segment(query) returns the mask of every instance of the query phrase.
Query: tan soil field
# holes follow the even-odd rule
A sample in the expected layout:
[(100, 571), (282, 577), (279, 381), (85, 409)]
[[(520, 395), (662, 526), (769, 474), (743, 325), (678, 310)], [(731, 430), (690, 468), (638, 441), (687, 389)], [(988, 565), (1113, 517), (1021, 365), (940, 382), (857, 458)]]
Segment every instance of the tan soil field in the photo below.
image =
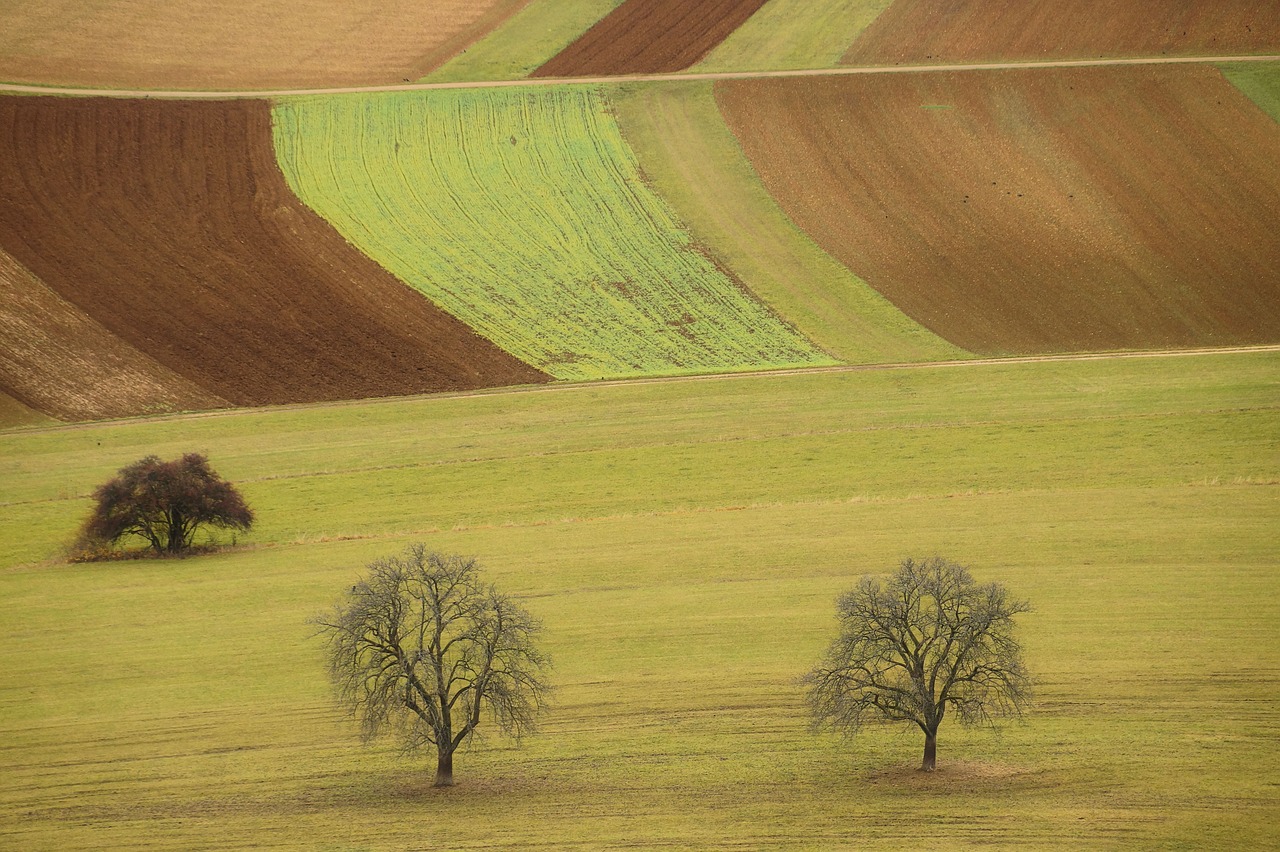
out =
[(288, 191), (273, 155), (269, 105), (263, 101), (208, 102), (0, 97), (0, 249), (104, 330), (202, 390), (236, 405), (339, 400), (545, 381), (545, 376), (493, 346), (360, 254)]
[(764, 5), (765, 0), (627, 0), (566, 48), (532, 73), (531, 77), (566, 77), (658, 73), (680, 71), (698, 62)]
[(31, 408), (65, 420), (105, 419), (153, 411), (201, 410), (228, 406), (227, 401), (207, 392), (129, 346), (51, 290), (8, 255), (0, 251), (0, 390)]
[(976, 62), (1036, 59), (1084, 59), (1105, 57), (1264, 54), (1280, 50), (1280, 2), (1271, 0), (1041, 0), (897, 0), (857, 38), (842, 60), (843, 64), (856, 65), (945, 62)]
[(183, 0), (17, 0), (4, 4), (4, 26), (0, 28), (0, 81), (133, 89), (255, 89), (392, 84), (420, 78), (518, 11), (528, 0)]
[(985, 354), (1253, 344), (1280, 341), (1280, 127), (1208, 66), (1148, 66), (903, 74), (725, 81), (715, 87), (723, 113), (762, 179), (792, 219), (823, 247), (914, 319), (959, 347)]

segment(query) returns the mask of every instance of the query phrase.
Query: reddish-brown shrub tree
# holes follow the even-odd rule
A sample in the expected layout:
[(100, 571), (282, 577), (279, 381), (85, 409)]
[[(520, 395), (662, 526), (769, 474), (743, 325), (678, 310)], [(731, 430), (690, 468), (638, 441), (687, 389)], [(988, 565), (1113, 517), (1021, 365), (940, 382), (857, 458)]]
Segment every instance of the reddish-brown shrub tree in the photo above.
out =
[(153, 455), (122, 468), (116, 477), (99, 487), (94, 493), (95, 509), (81, 529), (80, 550), (92, 550), (92, 544), (112, 544), (130, 534), (145, 539), (157, 554), (178, 555), (192, 547), (196, 531), (203, 526), (248, 531), (255, 517), (239, 492), (211, 469), (205, 455), (190, 452), (178, 459), (166, 462)]

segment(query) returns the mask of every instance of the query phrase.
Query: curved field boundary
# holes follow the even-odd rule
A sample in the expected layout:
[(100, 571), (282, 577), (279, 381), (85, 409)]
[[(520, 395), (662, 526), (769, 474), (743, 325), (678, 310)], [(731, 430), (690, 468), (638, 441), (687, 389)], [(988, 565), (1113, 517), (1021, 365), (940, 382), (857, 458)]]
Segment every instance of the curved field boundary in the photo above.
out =
[(481, 39), (473, 43), (424, 78), (422, 82), (460, 82), (517, 80), (525, 77), (566, 48), (585, 31), (618, 6), (624, 0), (530, 0), (521, 10)]
[(1280, 3), (1251, 0), (1144, 0), (1140, 3), (1111, 0), (897, 0), (860, 35), (841, 60), (849, 65), (1152, 56), (1186, 56), (1229, 53), (1252, 54), (1273, 53), (1280, 49)]
[(274, 161), (268, 104), (254, 101), (208, 103), (12, 97), (0, 101), (0, 246), (60, 297), (113, 335), (206, 392), (238, 405), (359, 398), (545, 380), (544, 376), (492, 346), (364, 258), (290, 193)]
[(7, 5), (0, 33), (0, 80), (118, 88), (261, 88), (374, 84), (415, 81), (519, 10), (528, 0), (201, 0), (45, 0)]
[(1280, 174), (1280, 129), (1210, 67), (1151, 67), (849, 77), (806, 81), (770, 80), (723, 82), (716, 87), (722, 110), (763, 180), (788, 214), (821, 245), (921, 324), (968, 351), (991, 354), (1270, 343), (1280, 339)]
[(747, 286), (822, 348), (843, 360), (859, 363), (961, 357), (964, 353), (919, 326), (815, 244), (809, 236), (795, 226), (763, 187), (719, 113), (710, 82), (684, 82), (615, 87), (611, 96), (623, 134), (636, 153), (645, 176), (678, 213), (695, 238), (744, 281)]
[(119, 339), (50, 289), (10, 256), (0, 251), (0, 389), (32, 408), (61, 419), (77, 420), (113, 418), (145, 412), (199, 410), (228, 406), (228, 402), (174, 373)]
[(894, 0), (771, 0), (692, 68), (700, 72), (732, 72), (752, 69), (767, 70), (828, 68), (837, 65), (852, 43)]
[(482, 91), (308, 99), (284, 102), (276, 108), (276, 145), (280, 164), (297, 194), (372, 258), (500, 346), (559, 378), (579, 379), (652, 373), (683, 373), (824, 363), (831, 362), (718, 268), (643, 181), (603, 97), (590, 88), (562, 87), (535, 91)]
[(696, 63), (764, 5), (765, 0), (627, 0), (571, 44), (532, 73), (532, 77), (563, 77), (670, 72), (687, 68)]

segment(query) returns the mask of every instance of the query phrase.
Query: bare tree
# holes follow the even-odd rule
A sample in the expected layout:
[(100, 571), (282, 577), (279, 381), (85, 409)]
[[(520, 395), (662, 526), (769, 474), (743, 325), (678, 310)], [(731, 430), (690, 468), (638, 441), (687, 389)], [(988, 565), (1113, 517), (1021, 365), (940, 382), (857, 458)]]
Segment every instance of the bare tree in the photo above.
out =
[(437, 756), (436, 787), (453, 785), (453, 755), (488, 715), (504, 733), (517, 737), (532, 730), (549, 690), (543, 678), (551, 662), (534, 644), (541, 625), (514, 601), (480, 580), (476, 560), (454, 555), (443, 556), (414, 543), (401, 555), (370, 562), (367, 577), (352, 587), (328, 614), (315, 620), (327, 638), (330, 674), (340, 701), (359, 719), (366, 742), (386, 732), (398, 737), (406, 753), (433, 746)]
[(840, 635), (829, 647), (821, 664), (806, 676), (807, 699), (816, 728), (826, 724), (854, 734), (869, 717), (916, 724), (926, 735), (922, 771), (935, 770), (937, 730), (948, 710), (954, 710), (963, 724), (992, 724), (997, 717), (1020, 716), (1031, 700), (1031, 686), (1014, 633), (1014, 616), (1030, 610), (1028, 603), (1011, 600), (1003, 586), (993, 583), (978, 585), (965, 567), (938, 557), (922, 561), (905, 560), (884, 585), (875, 577), (863, 576), (856, 588), (839, 597), (837, 607)]
[(197, 453), (188, 453), (177, 459), (165, 463), (153, 454), (121, 469), (117, 476), (94, 491), (95, 509), (82, 527), (78, 547), (88, 550), (93, 542), (113, 543), (129, 534), (146, 540), (156, 553), (178, 554), (190, 548), (198, 529), (207, 526), (248, 531), (255, 517), (237, 490), (212, 470), (206, 457)]

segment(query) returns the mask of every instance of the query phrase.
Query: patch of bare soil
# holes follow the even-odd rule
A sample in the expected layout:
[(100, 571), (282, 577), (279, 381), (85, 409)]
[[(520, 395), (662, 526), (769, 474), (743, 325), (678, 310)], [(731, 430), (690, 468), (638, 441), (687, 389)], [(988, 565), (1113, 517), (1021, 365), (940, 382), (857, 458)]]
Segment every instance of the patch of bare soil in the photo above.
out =
[(1280, 3), (1251, 0), (967, 0), (896, 0), (855, 41), (841, 61), (848, 65), (1050, 59), (1081, 59), (1106, 57), (1265, 54), (1280, 49)]
[(40, 0), (7, 7), (0, 32), (0, 78), (6, 81), (127, 89), (259, 89), (390, 84), (418, 79), (519, 11), (529, 0), (184, 0)]
[(570, 45), (530, 75), (534, 77), (571, 77), (674, 72), (687, 68), (700, 60), (764, 5), (765, 0), (627, 0), (603, 18)]
[(768, 189), (799, 227), (906, 313), (947, 340), (978, 354), (1008, 354), (1262, 344), (1280, 341), (1280, 179), (1280, 128), (1210, 67), (1184, 65), (1018, 70), (721, 81), (715, 88), (723, 113)]
[(228, 406), (227, 401), (198, 387), (127, 344), (56, 294), (7, 254), (0, 252), (0, 389), (31, 408), (64, 420), (91, 420), (121, 417), (139, 413), (208, 409)]
[[(290, 193), (274, 160), (269, 104), (260, 101), (204, 102), (0, 97), (0, 247), (58, 297), (108, 334), (182, 379), (172, 393), (200, 392), (239, 405), (329, 401), (547, 381), (547, 377), (495, 347), (367, 259)], [(22, 331), (22, 338), (66, 339), (65, 309), (61, 327), (42, 315), (26, 318), (42, 330)], [(16, 281), (32, 304), (50, 299), (31, 282)]]

